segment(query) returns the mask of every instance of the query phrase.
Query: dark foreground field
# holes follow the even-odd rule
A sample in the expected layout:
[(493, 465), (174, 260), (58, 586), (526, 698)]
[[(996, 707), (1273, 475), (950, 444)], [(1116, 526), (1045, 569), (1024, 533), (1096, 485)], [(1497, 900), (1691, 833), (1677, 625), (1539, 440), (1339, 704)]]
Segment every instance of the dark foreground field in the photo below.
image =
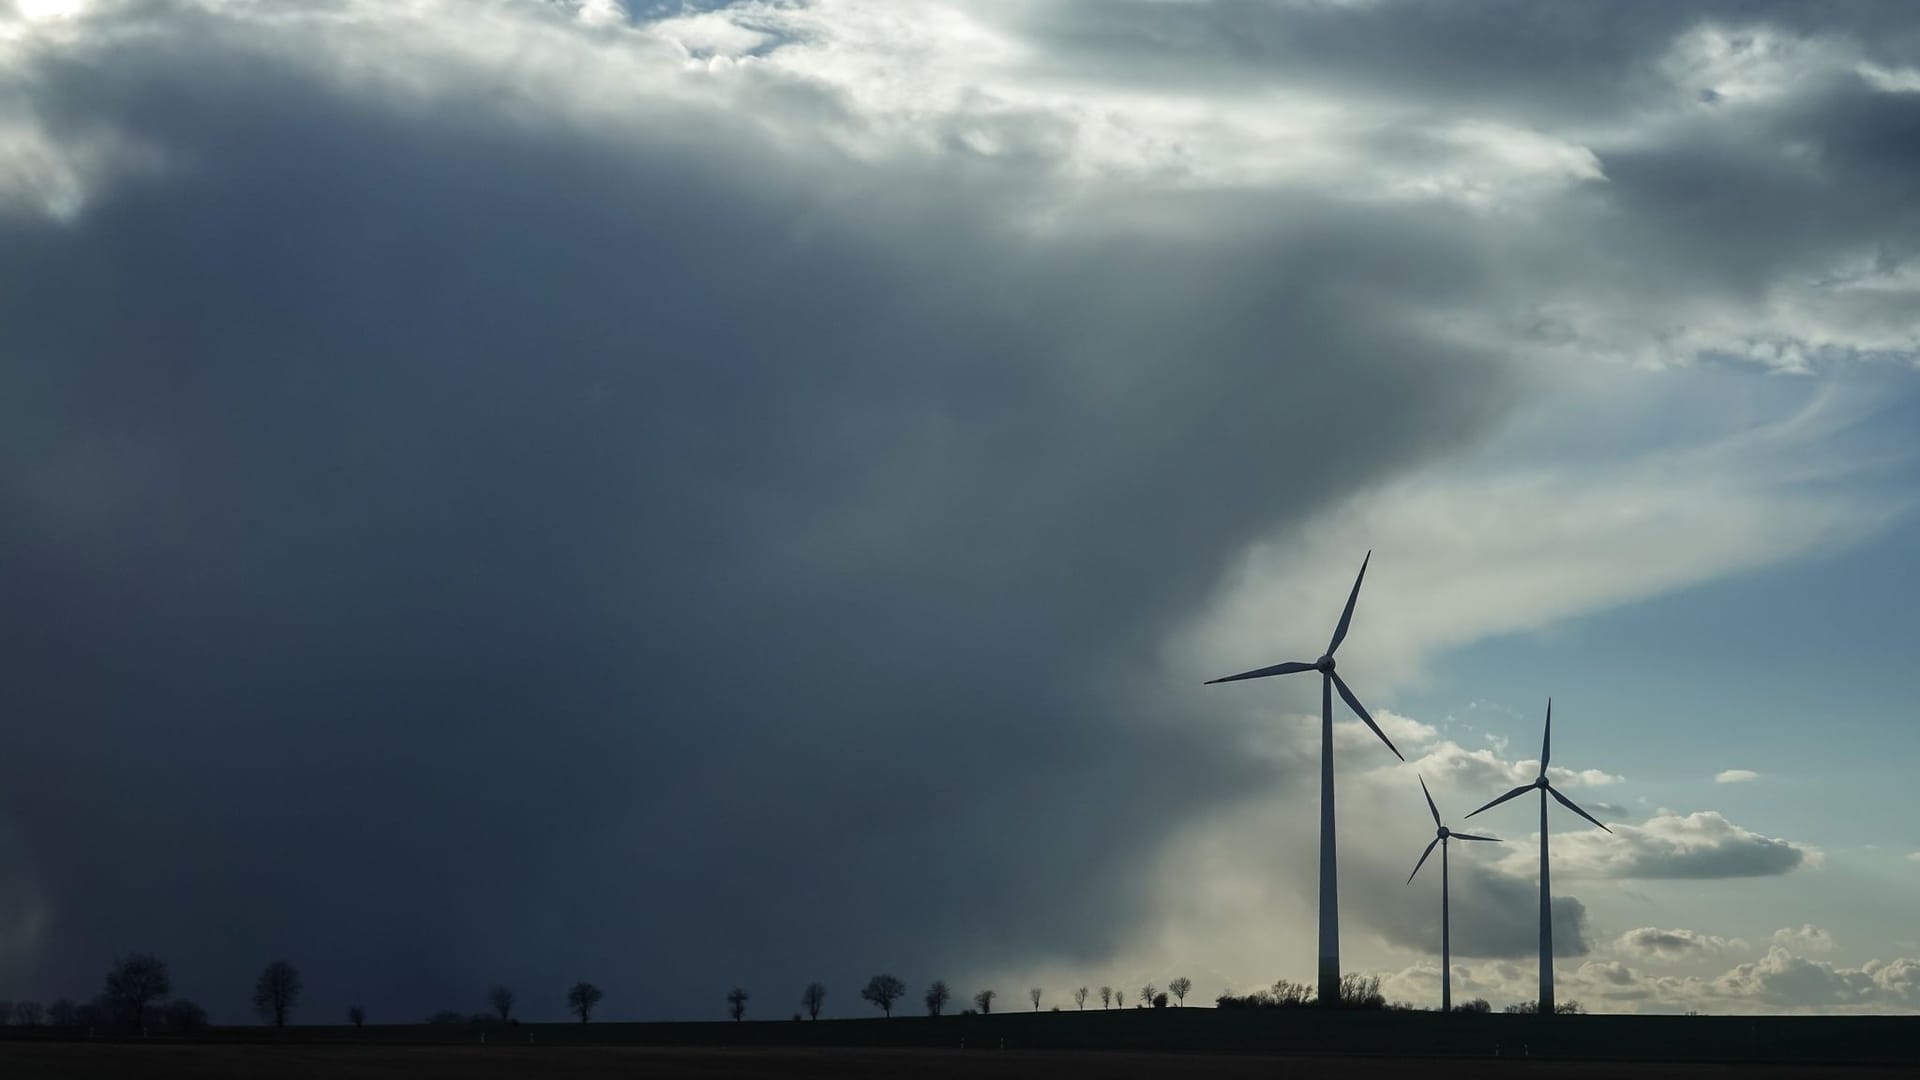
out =
[(1298, 1058), (1250, 1055), (1035, 1051), (826, 1048), (702, 1048), (614, 1046), (400, 1046), (84, 1043), (41, 1042), (0, 1045), (0, 1076), (13, 1080), (119, 1077), (139, 1079), (277, 1077), (293, 1080), (415, 1080), (465, 1078), (551, 1077), (563, 1080), (636, 1076), (669, 1080), (825, 1078), (943, 1080), (962, 1077), (1033, 1078), (1087, 1077), (1102, 1080), (1223, 1080), (1336, 1077), (1358, 1080), (1405, 1076), (1434, 1080), (1500, 1080), (1505, 1077), (1586, 1078), (1629, 1076), (1646, 1080), (1731, 1080), (1736, 1077), (1788, 1080), (1815, 1077), (1889, 1078), (1899, 1070), (1884, 1067), (1852, 1066), (1557, 1062), (1509, 1059), (1488, 1060), (1330, 1057)]

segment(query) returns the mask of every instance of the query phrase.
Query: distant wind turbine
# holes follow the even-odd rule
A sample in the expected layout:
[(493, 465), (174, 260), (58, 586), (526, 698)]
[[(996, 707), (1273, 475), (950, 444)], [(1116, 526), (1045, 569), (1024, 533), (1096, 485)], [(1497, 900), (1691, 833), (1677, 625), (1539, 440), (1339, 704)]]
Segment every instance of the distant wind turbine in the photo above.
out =
[(1321, 793), (1318, 999), (1321, 1004), (1330, 1008), (1339, 1006), (1340, 972), (1338, 938), (1338, 898), (1335, 838), (1335, 800), (1331, 698), (1335, 689), (1350, 707), (1397, 757), (1405, 760), (1335, 670), (1334, 653), (1346, 637), (1357, 598), (1371, 556), (1369, 550), (1336, 629), (1324, 654), (1315, 662), (1289, 662), (1208, 681), (1208, 685), (1316, 670), (1323, 675), (1321, 748)]
[(1593, 824), (1610, 833), (1608, 828), (1553, 787), (1547, 776), (1551, 734), (1551, 698), (1548, 702), (1539, 776), (1530, 784), (1517, 787), (1469, 814), (1468, 818), (1537, 788), (1540, 792), (1540, 938), (1538, 1011), (1542, 1015), (1552, 1015), (1554, 1011), (1548, 829), (1548, 795)]
[(1444, 825), (1422, 778), (1421, 787), (1437, 830), (1436, 836), (1426, 848), (1408, 879), (1410, 884), (1436, 845), (1441, 847), (1442, 857), (1442, 1012), (1451, 1014), (1450, 971), (1450, 939), (1449, 884), (1447, 842), (1449, 838), (1470, 841), (1502, 842), (1497, 838), (1454, 832)]

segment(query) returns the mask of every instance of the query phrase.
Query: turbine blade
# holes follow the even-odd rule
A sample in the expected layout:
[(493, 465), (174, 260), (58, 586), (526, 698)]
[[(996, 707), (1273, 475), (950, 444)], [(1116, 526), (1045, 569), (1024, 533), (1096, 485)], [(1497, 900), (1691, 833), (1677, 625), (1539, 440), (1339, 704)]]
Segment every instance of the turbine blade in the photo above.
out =
[(1345, 701), (1400, 760), (1405, 761), (1404, 757), (1362, 706), (1355, 696), (1335, 671), (1331, 676), (1335, 687)]
[(1424, 782), (1423, 776), (1420, 781), (1425, 798), (1436, 827), (1441, 827), (1443, 823)]
[(1440, 838), (1436, 836), (1429, 844), (1418, 861), (1413, 871), (1409, 876), (1406, 883), (1410, 884), (1436, 845), (1440, 844)]
[(1208, 681), (1203, 685), (1209, 685), (1314, 670), (1317, 666), (1311, 663), (1295, 662), (1288, 662)]
[(1549, 786), (1547, 790), (1563, 805), (1602, 829), (1611, 833), (1610, 829), (1558, 791)]
[(1500, 838), (1481, 836), (1456, 832), (1450, 832), (1450, 838), (1474, 841), (1504, 842)]
[(1548, 699), (1547, 709), (1540, 768), (1540, 775), (1545, 776), (1550, 755), (1551, 721), (1551, 698)]
[(1328, 655), (1332, 655), (1347, 635), (1352, 615), (1371, 554), (1369, 550), (1355, 582), (1338, 625), (1327, 650)]
[(1534, 789), (1536, 785), (1529, 784), (1520, 786), (1493, 800), (1467, 815), (1469, 818), (1479, 813), (1524, 794)]

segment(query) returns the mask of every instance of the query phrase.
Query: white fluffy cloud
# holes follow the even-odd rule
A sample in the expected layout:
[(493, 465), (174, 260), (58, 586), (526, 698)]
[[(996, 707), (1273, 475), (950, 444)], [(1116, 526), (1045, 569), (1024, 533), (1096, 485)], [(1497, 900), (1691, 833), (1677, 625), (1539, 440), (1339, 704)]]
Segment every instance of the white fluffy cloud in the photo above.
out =
[[(1784, 839), (1767, 837), (1734, 824), (1717, 811), (1700, 811), (1684, 815), (1663, 809), (1641, 825), (1617, 824), (1611, 834), (1592, 829), (1556, 835), (1553, 845), (1556, 877), (1603, 879), (1696, 879), (1765, 876), (1787, 873), (1820, 859), (1820, 852), (1811, 846)], [(1526, 872), (1525, 858), (1517, 852), (1504, 862), (1511, 873)]]
[(1719, 784), (1727, 784), (1751, 782), (1757, 780), (1760, 774), (1754, 771), (1745, 769), (1728, 769), (1715, 774), (1714, 781)]
[[(1798, 955), (1784, 946), (1772, 945), (1761, 958), (1709, 975), (1670, 975), (1647, 968), (1675, 958), (1668, 952), (1640, 956), (1640, 963), (1607, 958), (1560, 964), (1555, 971), (1556, 995), (1562, 1001), (1577, 1000), (1594, 1012), (1705, 1012), (1709, 1013), (1920, 1012), (1920, 959), (1872, 960), (1853, 968)], [(1455, 964), (1454, 998), (1483, 997), (1499, 1006), (1536, 997), (1535, 969), (1529, 964), (1505, 961)], [(1438, 995), (1438, 969), (1430, 962), (1382, 973), (1384, 990), (1393, 998), (1426, 1005)]]
[(1727, 938), (1686, 929), (1664, 929), (1653, 927), (1642, 927), (1625, 932), (1614, 944), (1614, 948), (1626, 953), (1651, 958), (1668, 959), (1687, 958), (1745, 950), (1750, 947), (1746, 941), (1738, 938)]
[(1804, 924), (1798, 927), (1781, 928), (1772, 935), (1773, 944), (1799, 954), (1813, 953), (1824, 954), (1834, 951), (1834, 939), (1828, 930), (1811, 924)]

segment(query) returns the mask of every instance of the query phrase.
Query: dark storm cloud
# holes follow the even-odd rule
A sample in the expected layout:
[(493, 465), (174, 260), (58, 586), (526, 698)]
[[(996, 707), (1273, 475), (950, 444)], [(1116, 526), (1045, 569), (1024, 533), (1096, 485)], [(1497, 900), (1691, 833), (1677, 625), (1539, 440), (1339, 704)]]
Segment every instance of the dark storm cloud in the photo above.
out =
[[(1451, 948), (1457, 958), (1518, 958), (1539, 955), (1539, 897), (1537, 881), (1495, 872), (1481, 860), (1461, 858), (1463, 843), (1456, 843), (1450, 879)], [(1391, 865), (1364, 859), (1359, 870), (1346, 872), (1378, 882), (1376, 886), (1342, 892), (1344, 906), (1360, 915), (1363, 923), (1393, 945), (1438, 955), (1439, 854), (1437, 850), (1410, 885), (1403, 885), (1412, 869), (1411, 859), (1395, 878)], [(1582, 957), (1591, 951), (1586, 907), (1577, 897), (1558, 895), (1552, 897), (1554, 956)]]
[[(557, 1014), (561, 988), (585, 976), (607, 987), (609, 1015), (716, 1014), (727, 984), (751, 985), (756, 1015), (786, 1015), (807, 979), (827, 979), (837, 1012), (875, 969), (924, 978), (1107, 958), (1152, 903), (1151, 854), (1182, 823), (1295, 777), (1246, 757), (1226, 709), (1162, 678), (1161, 647), (1250, 540), (1281, 536), (1333, 502), (1472, 440), (1526, 390), (1525, 377), (1433, 326), (1525, 306), (1535, 290), (1652, 304), (1751, 293), (1810, 262), (1878, 243), (1896, 264), (1914, 224), (1907, 132), (1916, 100), (1835, 76), (1766, 109), (1712, 108), (1662, 134), (1593, 147), (1609, 178), (1543, 204), (1545, 225), (1476, 218), (1445, 202), (1343, 200), (1349, 177), (1236, 193), (1073, 182), (1074, 118), (1027, 103), (956, 118), (932, 109), (886, 150), (844, 87), (744, 64), (709, 82), (674, 83), (686, 57), (522, 4), (399, 15), (375, 2), (306, 22), (134, 3), (143, 32), (38, 54), (7, 77), (38, 128), (68, 146), (124, 137), (137, 167), (97, 175), (72, 221), (0, 216), (0, 707), (20, 732), (0, 768), (17, 894), (48, 912), (29, 965), (0, 954), (0, 993), (90, 993), (113, 952), (150, 947), (173, 959), (180, 989), (236, 1020), (257, 967), (280, 954), (302, 964), (317, 1018), (362, 999), (380, 1020), (475, 1006), (489, 983), (515, 983), (531, 1016)], [(1029, 8), (1005, 21), (1060, 66), (1176, 87), (1284, 68), (1335, 90), (1527, 124), (1614, 116), (1646, 95), (1653, 63), (1693, 18), (1663, 3), (1603, 18), (1586, 9), (1099, 4)], [(1532, 885), (1488, 872), (1454, 882), (1462, 955), (1523, 956), (1532, 950)], [(1404, 890), (1351, 899), (1359, 922), (1396, 944), (1431, 949), (1431, 906)], [(1443, 158), (1439, 139), (1408, 118), (1353, 137), (1382, 158)], [(1844, 8), (1866, 55), (1910, 59), (1887, 8)], [(1561, 951), (1586, 951), (1581, 901), (1557, 899)], [(1812, 141), (1819, 169), (1781, 150)]]
[(1271, 208), (1204, 245), (1167, 245), (1120, 233), (1032, 239), (997, 215), (1021, 180), (904, 164), (849, 171), (824, 154), (778, 155), (726, 116), (662, 104), (610, 134), (495, 115), (478, 84), (403, 110), (300, 74), (224, 29), (200, 46), (82, 50), (34, 71), (34, 101), (51, 126), (106, 122), (160, 149), (171, 167), (111, 184), (70, 224), (10, 218), (0, 239), (0, 380), (8, 443), (0, 480), (0, 703), (19, 731), (0, 778), (52, 917), (21, 989), (86, 995), (112, 953), (149, 947), (174, 961), (178, 989), (236, 1020), (258, 965), (283, 954), (303, 967), (316, 1020), (360, 999), (382, 1020), (475, 1006), (485, 985), (508, 981), (540, 1016), (581, 976), (607, 986), (611, 1015), (710, 1013), (729, 982), (748, 982), (771, 1014), (813, 976), (842, 989), (883, 966), (917, 980), (1012, 958), (1104, 956), (1137, 912), (1136, 869), (1169, 827), (1269, 779), (1198, 725), (1168, 723), (1166, 694), (1142, 682), (1165, 628), (1195, 606), (1242, 543), (1478, 429), (1512, 392), (1491, 361), (1415, 338), (1369, 282), (1389, 281), (1408, 310), (1464, 296), (1470, 280), (1423, 270), (1427, 225), (1321, 207)]

